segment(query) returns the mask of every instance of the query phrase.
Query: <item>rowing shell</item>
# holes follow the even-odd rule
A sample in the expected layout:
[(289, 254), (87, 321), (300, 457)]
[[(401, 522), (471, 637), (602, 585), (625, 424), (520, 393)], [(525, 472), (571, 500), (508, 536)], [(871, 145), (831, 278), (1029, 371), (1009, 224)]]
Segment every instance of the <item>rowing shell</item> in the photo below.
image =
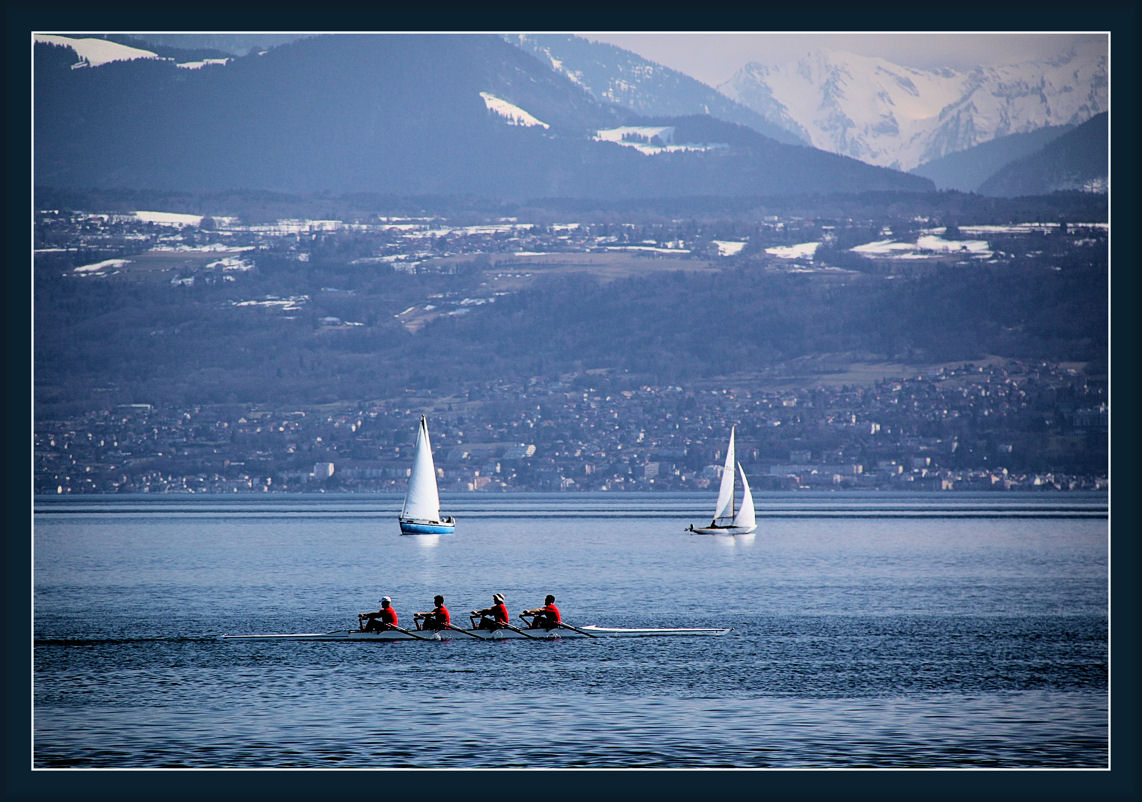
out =
[(414, 631), (410, 634), (393, 630), (378, 632), (365, 632), (357, 630), (338, 630), (322, 633), (232, 635), (224, 634), (221, 639), (250, 640), (366, 641), (387, 641), (424, 639), (447, 640), (456, 638), (457, 634), (463, 634), (465, 639), (472, 637), (488, 640), (540, 638), (547, 639), (602, 637), (702, 636), (718, 636), (727, 634), (733, 628), (611, 628), (589, 625), (572, 630), (565, 627), (551, 630), (537, 629), (514, 630), (510, 629), (487, 630), (471, 629), (430, 631), (426, 630)]

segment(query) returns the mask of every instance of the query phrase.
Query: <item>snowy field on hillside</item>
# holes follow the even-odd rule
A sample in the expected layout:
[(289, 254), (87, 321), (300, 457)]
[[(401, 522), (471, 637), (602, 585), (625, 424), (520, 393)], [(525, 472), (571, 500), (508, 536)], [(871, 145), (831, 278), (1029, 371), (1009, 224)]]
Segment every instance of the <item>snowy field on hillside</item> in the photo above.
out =
[[(34, 42), (66, 46), (74, 50), (80, 60), (72, 68), (95, 67), (114, 62), (146, 59), (150, 60), (171, 61), (149, 50), (120, 44), (97, 37), (76, 37), (47, 34), (35, 34)], [(177, 67), (184, 69), (199, 69), (212, 65), (224, 65), (233, 59), (226, 57), (205, 59), (176, 63)]]
[(810, 242), (789, 246), (779, 246), (766, 248), (765, 252), (770, 255), (785, 259), (807, 259), (811, 260), (815, 255), (820, 243), (818, 242)]
[(935, 235), (925, 235), (918, 238), (915, 243), (892, 240), (881, 240), (850, 248), (852, 252), (862, 255), (882, 258), (903, 259), (923, 259), (933, 255), (960, 255), (977, 259), (990, 258), (993, 254), (986, 240), (948, 240)]
[(519, 107), (511, 103), (486, 92), (479, 92), (488, 110), (505, 119), (509, 124), (526, 127), (541, 127), (547, 130), (550, 126)]
[(108, 275), (129, 264), (129, 260), (123, 259), (110, 259), (99, 262), (73, 268), (72, 272), (79, 275), (90, 276), (103, 276)]
[(88, 37), (81, 38), (53, 35), (36, 34), (34, 38), (35, 42), (39, 42), (70, 47), (75, 51), (81, 60), (76, 66), (97, 66), (116, 61), (129, 61), (139, 59), (161, 59), (157, 54), (148, 50), (121, 45), (100, 38)]
[(748, 243), (736, 241), (724, 241), (716, 240), (712, 243), (717, 247), (719, 256), (732, 256), (737, 255), (742, 252)]

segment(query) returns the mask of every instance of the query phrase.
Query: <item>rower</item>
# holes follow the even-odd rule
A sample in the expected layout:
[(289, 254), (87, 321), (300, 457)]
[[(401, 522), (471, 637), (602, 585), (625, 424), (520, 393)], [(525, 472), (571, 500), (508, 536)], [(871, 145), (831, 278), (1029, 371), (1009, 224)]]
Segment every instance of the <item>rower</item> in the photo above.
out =
[(417, 625), (417, 629), (432, 630), (439, 630), (446, 629), (450, 624), (450, 615), (444, 604), (444, 596), (437, 594), (434, 598), (434, 610), (427, 612), (419, 612), (414, 614), (414, 620)]
[(554, 603), (555, 597), (549, 594), (545, 598), (544, 607), (521, 611), (521, 618), (532, 617), (528, 624), (529, 628), (541, 628), (549, 630), (559, 626), (561, 622), (560, 612)]
[(390, 597), (386, 596), (381, 599), (381, 609), (375, 612), (358, 614), (360, 631), (380, 632), (398, 627), (398, 615), (392, 606)]
[[(495, 630), (510, 625), (510, 617), (505, 604), (505, 599), (502, 593), (494, 593), (493, 598), (493, 605), (488, 608), (471, 611), (474, 629), (480, 629)], [(482, 616), (477, 624), (473, 619), (477, 616)]]

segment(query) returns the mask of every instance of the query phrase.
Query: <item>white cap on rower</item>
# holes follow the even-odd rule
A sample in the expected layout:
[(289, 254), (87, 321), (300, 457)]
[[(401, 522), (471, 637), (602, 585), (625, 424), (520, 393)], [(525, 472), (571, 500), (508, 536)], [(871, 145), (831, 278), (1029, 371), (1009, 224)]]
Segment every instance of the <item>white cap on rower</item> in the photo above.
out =
[(381, 603), (387, 602), (391, 603), (391, 598), (387, 596), (386, 596), (381, 599)]

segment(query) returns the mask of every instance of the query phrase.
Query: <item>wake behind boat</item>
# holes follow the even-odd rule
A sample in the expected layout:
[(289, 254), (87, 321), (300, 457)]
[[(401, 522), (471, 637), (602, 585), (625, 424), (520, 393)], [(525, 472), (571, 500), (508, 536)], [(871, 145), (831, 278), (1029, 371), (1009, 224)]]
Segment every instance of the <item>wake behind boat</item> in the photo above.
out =
[(297, 640), (320, 641), (380, 641), (478, 639), (483, 640), (528, 639), (595, 638), (617, 638), (668, 636), (721, 636), (730, 632), (733, 628), (619, 628), (590, 625), (581, 627), (560, 626), (550, 630), (505, 628), (495, 630), (460, 628), (437, 630), (387, 630), (379, 632), (368, 632), (357, 630), (337, 630), (321, 633), (266, 634), (238, 635), (223, 634), (220, 638), (231, 640)]
[[(753, 533), (757, 527), (753, 500), (744, 470), (736, 460), (735, 443), (735, 430), (732, 426), (727, 449), (715, 512), (709, 525), (702, 527), (689, 526), (688, 532), (705, 535), (718, 534), (743, 535)], [(743, 492), (741, 507), (734, 511), (735, 489), (735, 478), (740, 473)]]
[(455, 532), (455, 519), (450, 516), (441, 516), (440, 512), (437, 479), (429, 438), (426, 417), (421, 415), (413, 465), (403, 507), (399, 520), (402, 535), (428, 535), (451, 534)]

